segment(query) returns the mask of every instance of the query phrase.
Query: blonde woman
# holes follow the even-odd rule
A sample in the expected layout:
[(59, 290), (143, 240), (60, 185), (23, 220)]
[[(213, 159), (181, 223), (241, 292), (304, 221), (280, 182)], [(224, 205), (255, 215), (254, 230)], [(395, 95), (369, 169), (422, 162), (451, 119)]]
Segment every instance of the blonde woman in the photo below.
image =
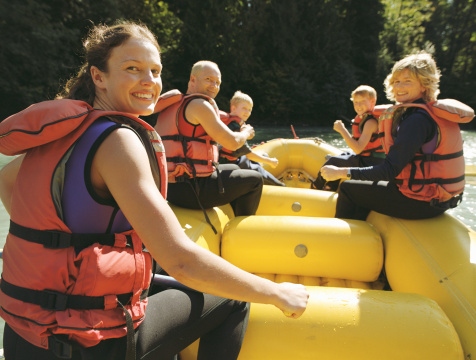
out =
[(432, 56), (424, 51), (404, 57), (396, 63), (384, 82), (388, 99), (397, 103), (379, 118), (379, 130), (384, 133), (383, 144), (387, 156), (382, 164), (366, 167), (354, 167), (338, 168), (334, 166), (324, 166), (321, 170), (322, 175), (326, 180), (349, 179), (340, 185), (335, 217), (365, 220), (371, 210), (391, 216), (408, 219), (423, 219), (437, 216), (458, 205), (461, 200), (464, 187), (464, 161), (462, 149), (462, 139), (458, 123), (429, 115), (427, 104), (436, 100), (439, 93), (440, 72)]

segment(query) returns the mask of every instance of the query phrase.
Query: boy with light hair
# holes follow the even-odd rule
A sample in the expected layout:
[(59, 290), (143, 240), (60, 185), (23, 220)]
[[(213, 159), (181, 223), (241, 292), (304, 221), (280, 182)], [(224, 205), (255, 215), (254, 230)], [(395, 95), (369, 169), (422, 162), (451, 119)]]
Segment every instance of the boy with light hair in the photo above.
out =
[[(372, 113), (375, 107), (377, 99), (377, 95), (376, 91), (373, 87), (366, 85), (360, 85), (351, 93), (351, 97), (356, 115), (351, 124), (352, 128), (352, 134), (346, 128), (344, 124), (340, 119), (334, 122), (333, 129), (341, 135), (352, 152), (347, 152), (337, 156), (330, 157), (324, 165), (333, 165), (338, 167), (355, 166), (373, 166), (383, 161), (384, 153), (378, 135), (378, 121)], [(310, 187), (320, 190), (324, 190), (337, 191), (340, 181), (325, 181), (320, 171)]]
[[(269, 157), (265, 154), (261, 154), (254, 151), (246, 142), (242, 147), (234, 151), (221, 147), (220, 152), (220, 163), (234, 163), (239, 165), (243, 169), (251, 169), (260, 172), (263, 177), (264, 185), (269, 185), (286, 186), (279, 180), (263, 168), (261, 164), (264, 163), (274, 168), (278, 165), (278, 159)], [(249, 95), (238, 90), (234, 94), (230, 101), (230, 113), (221, 111), (220, 116), (223, 122), (233, 131), (239, 131), (241, 127), (245, 124), (251, 114), (253, 106), (253, 100)]]

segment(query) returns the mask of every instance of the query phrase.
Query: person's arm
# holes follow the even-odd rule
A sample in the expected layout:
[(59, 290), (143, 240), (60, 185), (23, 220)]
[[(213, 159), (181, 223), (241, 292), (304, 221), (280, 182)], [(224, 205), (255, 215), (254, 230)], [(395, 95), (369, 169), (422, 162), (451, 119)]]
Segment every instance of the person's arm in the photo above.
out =
[(277, 167), (279, 161), (275, 158), (271, 158), (252, 151), (246, 155), (249, 160), (253, 161), (267, 164), (273, 168)]
[(0, 174), (0, 198), (8, 214), (12, 213), (11, 212), (11, 198), (15, 182), (22, 162), (25, 155), (20, 155), (12, 160), (1, 169)]
[(249, 146), (247, 142), (245, 142), (245, 144), (241, 147), (237, 149), (232, 152), (232, 156), (239, 158), (237, 157), (239, 157), (248, 155), (252, 150), (250, 146)]
[(347, 178), (348, 170), (352, 179), (377, 181), (382, 180), (393, 180), (413, 158), (417, 152), (419, 152), (423, 144), (429, 141), (435, 134), (436, 128), (436, 124), (428, 115), (421, 112), (414, 112), (406, 118), (400, 123), (397, 137), (395, 138), (395, 142), (390, 148), (388, 153), (385, 158), (384, 162), (378, 165), (362, 168), (339, 168), (334, 166), (328, 165), (321, 167), (321, 175), (328, 181), (343, 179)]
[(169, 274), (185, 285), (200, 291), (237, 300), (275, 305), (287, 315), (296, 318), (303, 313), (307, 305), (308, 293), (303, 285), (284, 283), (278, 284), (246, 272), (198, 245), (187, 237), (175, 215), (155, 185), (147, 159), (146, 152), (138, 137), (128, 129), (118, 129), (105, 139), (95, 155), (92, 166), (92, 180), (96, 191), (103, 196), (111, 194), (152, 255)]
[(377, 131), (378, 125), (378, 121), (374, 119), (370, 119), (365, 122), (362, 132), (358, 140), (354, 139), (347, 129), (345, 127), (341, 120), (336, 120), (334, 124), (334, 130), (341, 134), (346, 143), (352, 151), (356, 154), (360, 154), (369, 142), (371, 138), (373, 133)]
[(235, 150), (241, 147), (247, 139), (254, 136), (254, 129), (250, 125), (246, 124), (241, 127), (239, 132), (233, 132), (220, 120), (213, 107), (209, 102), (202, 98), (198, 98), (191, 101), (187, 106), (185, 111), (185, 115), (188, 121), (194, 124), (198, 124), (202, 125), (207, 134), (214, 140), (222, 145), (226, 148), (231, 150)]

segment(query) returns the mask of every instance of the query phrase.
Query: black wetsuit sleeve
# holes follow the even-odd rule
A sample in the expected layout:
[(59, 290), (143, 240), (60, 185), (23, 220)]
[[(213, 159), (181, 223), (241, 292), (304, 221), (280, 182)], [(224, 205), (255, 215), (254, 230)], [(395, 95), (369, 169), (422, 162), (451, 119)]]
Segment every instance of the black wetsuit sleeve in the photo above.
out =
[(381, 180), (392, 181), (413, 158), (417, 152), (420, 152), (423, 145), (434, 137), (437, 130), (437, 126), (435, 122), (426, 111), (419, 109), (415, 110), (411, 109), (408, 115), (405, 114), (400, 124), (394, 143), (390, 148), (384, 162), (378, 165), (364, 168), (351, 168), (352, 179), (377, 181)]
[(252, 150), (248, 143), (246, 141), (245, 144), (241, 147), (233, 152), (233, 156), (238, 157), (246, 155), (252, 152)]
[(239, 132), (241, 128), (241, 126), (235, 121), (233, 121), (229, 123), (228, 126), (229, 129), (234, 132)]
[[(251, 148), (247, 142), (243, 145), (243, 146), (236, 150), (232, 152), (232, 156), (238, 157), (246, 155), (252, 152)], [(233, 121), (228, 124), (228, 128), (234, 132), (238, 132), (242, 129), (239, 123), (235, 121)]]

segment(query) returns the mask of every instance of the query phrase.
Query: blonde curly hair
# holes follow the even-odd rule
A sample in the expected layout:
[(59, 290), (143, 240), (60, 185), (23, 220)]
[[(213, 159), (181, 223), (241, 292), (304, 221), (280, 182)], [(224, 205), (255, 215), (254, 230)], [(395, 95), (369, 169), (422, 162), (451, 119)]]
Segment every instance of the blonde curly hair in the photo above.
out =
[(390, 101), (395, 101), (393, 90), (393, 87), (395, 76), (407, 68), (420, 83), (425, 89), (423, 96), (423, 101), (428, 102), (435, 101), (440, 92), (439, 85), (441, 74), (432, 55), (424, 51), (420, 51), (420, 52), (406, 56), (402, 59), (395, 63), (390, 74), (386, 78), (384, 82), (386, 96)]
[(235, 92), (233, 96), (230, 100), (230, 106), (237, 105), (242, 102), (245, 102), (252, 106), (253, 106), (253, 102), (252, 98), (248, 95), (239, 90)]

